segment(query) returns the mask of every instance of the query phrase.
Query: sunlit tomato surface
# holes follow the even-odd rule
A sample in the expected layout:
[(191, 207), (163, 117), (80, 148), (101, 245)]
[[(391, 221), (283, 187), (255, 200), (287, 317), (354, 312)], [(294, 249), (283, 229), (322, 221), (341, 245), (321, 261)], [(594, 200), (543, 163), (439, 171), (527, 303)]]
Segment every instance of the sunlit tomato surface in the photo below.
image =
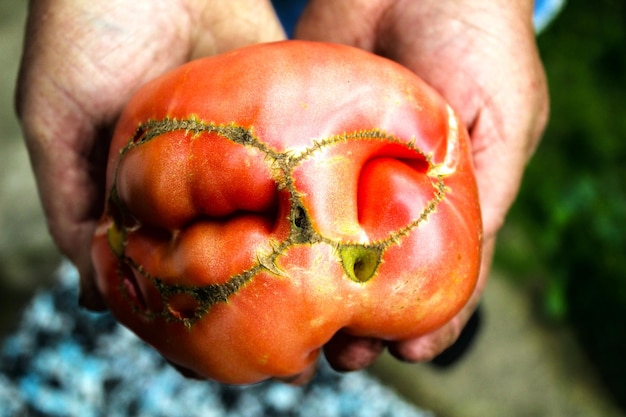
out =
[(466, 129), (442, 98), (413, 74), (397, 64), (361, 50), (330, 44), (289, 41), (242, 48), (228, 53), (191, 62), (147, 84), (131, 99), (116, 128), (109, 157), (106, 189), (107, 206), (92, 244), (100, 289), (115, 317), (174, 363), (203, 377), (227, 383), (250, 383), (273, 377), (289, 378), (311, 370), (322, 346), (340, 329), (350, 334), (392, 340), (410, 339), (440, 327), (458, 312), (472, 294), (478, 274), (481, 242), (480, 212)]

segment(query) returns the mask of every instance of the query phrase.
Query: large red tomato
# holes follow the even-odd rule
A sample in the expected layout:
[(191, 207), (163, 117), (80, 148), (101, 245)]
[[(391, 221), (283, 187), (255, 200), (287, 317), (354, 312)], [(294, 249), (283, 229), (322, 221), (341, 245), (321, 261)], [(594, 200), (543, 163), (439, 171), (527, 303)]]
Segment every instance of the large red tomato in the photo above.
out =
[(390, 340), (414, 338), (442, 326), (462, 308), (474, 289), (479, 269), (481, 241), (480, 213), (467, 132), (446, 102), (414, 74), (387, 59), (350, 47), (320, 43), (289, 41), (248, 47), (191, 62), (147, 84), (131, 100), (117, 125), (110, 151), (107, 179), (107, 205), (92, 245), (100, 290), (117, 318), (174, 363), (205, 377), (228, 383), (250, 383), (272, 377), (290, 377), (313, 367), (321, 347), (338, 331)]

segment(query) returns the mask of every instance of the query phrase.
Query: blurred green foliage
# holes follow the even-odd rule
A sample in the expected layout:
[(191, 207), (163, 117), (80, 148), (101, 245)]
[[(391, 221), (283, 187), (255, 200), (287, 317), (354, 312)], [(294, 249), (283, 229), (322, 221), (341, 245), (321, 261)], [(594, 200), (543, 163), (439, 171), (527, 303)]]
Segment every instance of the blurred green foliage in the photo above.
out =
[(579, 340), (617, 400), (626, 408), (626, 279), (626, 3), (622, 0), (568, 0), (563, 12), (538, 40), (548, 76), (552, 103), (551, 119), (542, 143), (528, 168), (519, 197), (511, 211), (496, 257), (496, 263), (524, 284), (540, 289), (543, 316), (553, 322), (570, 324), (579, 336)]

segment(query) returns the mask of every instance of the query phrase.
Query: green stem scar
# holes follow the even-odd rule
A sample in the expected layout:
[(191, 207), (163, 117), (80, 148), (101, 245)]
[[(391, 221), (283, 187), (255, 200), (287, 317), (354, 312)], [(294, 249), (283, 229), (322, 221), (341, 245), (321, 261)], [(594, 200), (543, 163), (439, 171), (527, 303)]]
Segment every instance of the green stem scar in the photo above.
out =
[(374, 277), (380, 264), (384, 249), (383, 247), (377, 246), (372, 247), (361, 245), (344, 245), (339, 250), (342, 265), (347, 276), (354, 281), (363, 283), (368, 281)]
[[(200, 286), (187, 286), (167, 283), (163, 278), (153, 275), (126, 253), (126, 241), (129, 235), (142, 227), (129, 211), (113, 186), (109, 193), (107, 210), (112, 223), (108, 231), (109, 244), (118, 261), (118, 274), (122, 293), (129, 301), (137, 313), (149, 318), (163, 318), (169, 321), (179, 322), (189, 327), (202, 318), (215, 304), (228, 302), (229, 298), (261, 272), (268, 271), (275, 275), (284, 274), (277, 265), (278, 258), (292, 247), (299, 245), (326, 244), (333, 248), (347, 278), (358, 284), (365, 284), (376, 277), (386, 251), (390, 246), (399, 244), (401, 240), (427, 220), (444, 198), (448, 190), (444, 183), (444, 174), (437, 171), (429, 156), (416, 147), (414, 141), (406, 141), (376, 129), (346, 133), (316, 140), (307, 148), (298, 153), (290, 151), (280, 152), (270, 147), (253, 134), (252, 130), (234, 124), (220, 125), (205, 122), (194, 117), (184, 120), (169, 119), (152, 120), (140, 125), (125, 147), (121, 150), (113, 184), (117, 184), (117, 176), (121, 162), (127, 153), (169, 132), (182, 131), (197, 138), (204, 133), (212, 133), (241, 146), (254, 148), (263, 153), (272, 173), (277, 189), (288, 193), (290, 207), (288, 217), (290, 232), (283, 241), (272, 243), (270, 253), (258, 253), (256, 262), (247, 270), (230, 277), (225, 283)], [(428, 164), (428, 175), (431, 179), (433, 190), (432, 197), (416, 219), (380, 240), (366, 243), (346, 242), (327, 237), (317, 230), (303, 200), (302, 193), (296, 186), (293, 173), (298, 166), (324, 149), (342, 143), (359, 141), (375, 141), (402, 146), (419, 156)], [(140, 290), (137, 280), (137, 275), (152, 286), (162, 298), (160, 310), (156, 311), (135, 300), (133, 294)]]

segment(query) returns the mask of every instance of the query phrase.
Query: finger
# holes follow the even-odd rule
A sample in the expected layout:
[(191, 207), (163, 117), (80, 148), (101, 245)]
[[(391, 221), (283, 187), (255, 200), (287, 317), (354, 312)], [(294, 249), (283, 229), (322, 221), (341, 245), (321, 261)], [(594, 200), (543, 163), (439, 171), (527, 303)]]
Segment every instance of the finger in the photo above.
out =
[(92, 311), (104, 311), (108, 308), (96, 283), (95, 274), (91, 260), (90, 258), (84, 261), (76, 260), (74, 262), (79, 272), (79, 293), (78, 304), (82, 307)]
[(324, 352), (327, 359), (333, 369), (340, 371), (352, 371), (368, 367), (374, 362), (384, 349), (384, 343), (381, 339), (362, 337), (357, 337), (349, 335), (343, 331), (339, 331), (324, 347)]
[(444, 326), (429, 334), (413, 339), (402, 341), (389, 343), (387, 347), (389, 352), (395, 357), (400, 360), (408, 362), (423, 362), (432, 360), (456, 342), (462, 331), (476, 307), (472, 305), (465, 308)]
[[(95, 226), (95, 221), (101, 212), (103, 203), (102, 192), (103, 172), (96, 173), (97, 167), (81, 170), (88, 162), (68, 149), (64, 149), (42, 135), (36, 136), (32, 133), (30, 125), (23, 132), (31, 150), (30, 154), (35, 175), (38, 179), (39, 192), (51, 235), (59, 248), (77, 268), (80, 276), (80, 302), (82, 306), (94, 310), (101, 310), (105, 308), (95, 284), (89, 249)], [(29, 123), (36, 125), (41, 122), (30, 120)], [(48, 124), (50, 131), (54, 129), (53, 124)]]
[(458, 339), (450, 346), (431, 360), (431, 364), (441, 368), (447, 367), (454, 364), (465, 355), (474, 342), (482, 324), (482, 314), (480, 304), (472, 315), (467, 323), (464, 327)]
[(474, 313), (477, 307), (489, 276), (495, 245), (495, 237), (489, 237), (483, 243), (483, 250), (481, 264), (481, 269), (477, 284), (472, 295), (466, 304), (457, 315), (442, 327), (428, 334), (417, 338), (404, 341), (389, 343), (387, 347), (390, 353), (398, 359), (409, 362), (419, 362), (430, 361), (449, 347), (457, 340), (466, 324)]
[(98, 186), (102, 185), (107, 148), (106, 142), (99, 142), (99, 133), (88, 111), (98, 107), (97, 100), (86, 102), (79, 100), (71, 84), (81, 84), (82, 88), (89, 88), (94, 84), (81, 79), (81, 70), (87, 63), (79, 57), (68, 32), (72, 32), (72, 26), (65, 26), (78, 12), (64, 14), (66, 3), (32, 2), (27, 26), (25, 46), (16, 94), (16, 109), (19, 116), (50, 233), (59, 248), (77, 267), (81, 276), (84, 304), (89, 307), (99, 309), (103, 307), (94, 288), (89, 249), (96, 219), (101, 213), (103, 201), (101, 190)]

